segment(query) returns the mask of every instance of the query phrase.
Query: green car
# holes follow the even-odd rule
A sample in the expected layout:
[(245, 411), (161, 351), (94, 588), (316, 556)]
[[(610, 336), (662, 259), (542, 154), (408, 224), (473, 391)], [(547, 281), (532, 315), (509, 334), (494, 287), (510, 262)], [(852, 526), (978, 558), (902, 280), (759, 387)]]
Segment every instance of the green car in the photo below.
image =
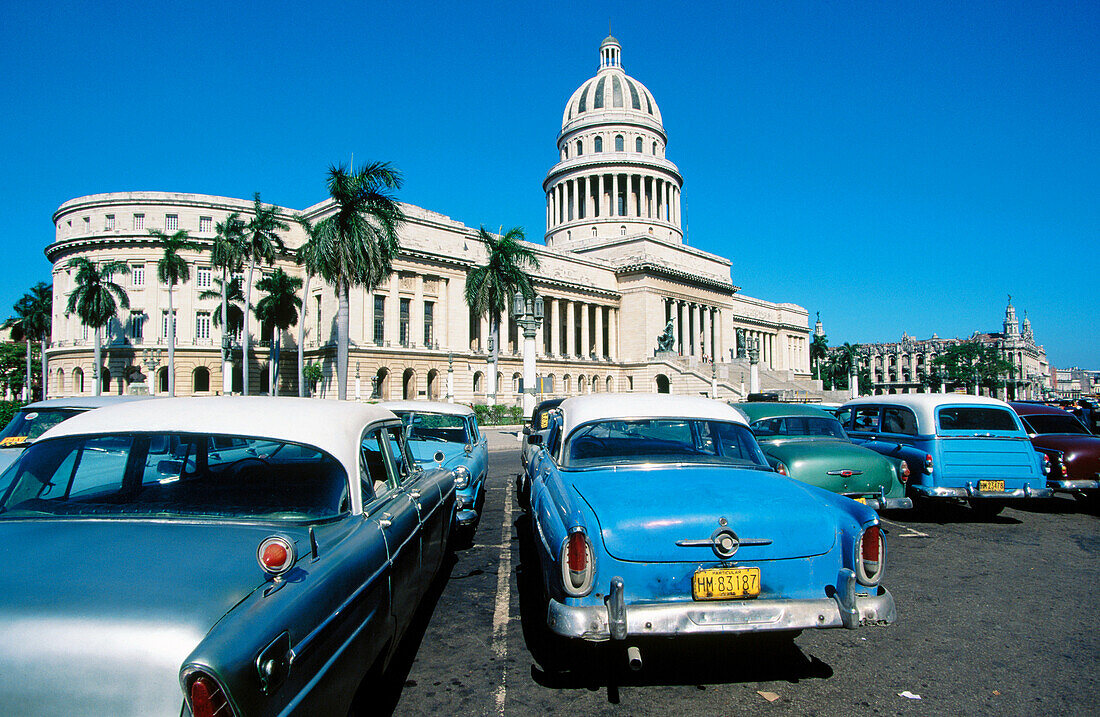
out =
[(910, 474), (905, 460), (890, 458), (851, 442), (840, 423), (833, 415), (818, 407), (802, 404), (752, 402), (732, 404), (743, 413), (769, 462), (776, 471), (800, 481), (846, 496), (878, 510), (909, 509), (913, 502), (905, 496), (905, 482)]

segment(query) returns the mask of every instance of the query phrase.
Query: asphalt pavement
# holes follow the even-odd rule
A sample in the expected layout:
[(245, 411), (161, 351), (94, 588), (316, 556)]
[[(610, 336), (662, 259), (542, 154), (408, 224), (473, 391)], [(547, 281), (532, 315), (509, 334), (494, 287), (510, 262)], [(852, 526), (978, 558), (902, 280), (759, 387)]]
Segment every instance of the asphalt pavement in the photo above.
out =
[(805, 632), (791, 644), (766, 640), (699, 638), (644, 645), (644, 669), (630, 673), (620, 647), (609, 645), (588, 652), (570, 676), (550, 675), (541, 669), (544, 611), (529, 557), (528, 519), (515, 503), (513, 481), (519, 469), (519, 446), (514, 429), (488, 429), (491, 452), (487, 502), (472, 547), (457, 552), (427, 601), (378, 691), (370, 697), (371, 713), (473, 715), (724, 715), (735, 714), (830, 715), (1056, 715), (1096, 714), (1093, 702), (1100, 686), (1100, 632), (1096, 628), (1100, 597), (1100, 518), (1069, 497), (1021, 505), (988, 522), (977, 521), (965, 508), (887, 514), (889, 554), (885, 584), (896, 597), (900, 619), (892, 626)]

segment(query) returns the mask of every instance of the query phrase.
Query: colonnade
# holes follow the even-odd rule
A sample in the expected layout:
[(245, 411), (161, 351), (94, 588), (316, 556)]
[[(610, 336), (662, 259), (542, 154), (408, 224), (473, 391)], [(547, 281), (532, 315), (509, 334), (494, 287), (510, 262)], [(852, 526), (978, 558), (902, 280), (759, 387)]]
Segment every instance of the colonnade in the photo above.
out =
[(673, 323), (674, 351), (684, 356), (695, 356), (712, 360), (717, 356), (721, 359), (728, 359), (723, 327), (723, 314), (722, 309), (698, 303), (669, 298), (665, 300), (665, 309), (666, 323), (670, 318)]
[(576, 176), (561, 181), (554, 185), (547, 194), (546, 218), (548, 228), (553, 228), (572, 221), (597, 218), (618, 217), (652, 219), (680, 226), (680, 187), (678, 182), (655, 176), (611, 172)]
[[(614, 306), (558, 297), (544, 297), (544, 318), (536, 331), (535, 344), (537, 357), (569, 358), (591, 360), (617, 360), (619, 356), (619, 309)], [(501, 353), (522, 354), (522, 331), (511, 316), (501, 318)], [(487, 350), (490, 327), (488, 316), (480, 317), (481, 350)]]

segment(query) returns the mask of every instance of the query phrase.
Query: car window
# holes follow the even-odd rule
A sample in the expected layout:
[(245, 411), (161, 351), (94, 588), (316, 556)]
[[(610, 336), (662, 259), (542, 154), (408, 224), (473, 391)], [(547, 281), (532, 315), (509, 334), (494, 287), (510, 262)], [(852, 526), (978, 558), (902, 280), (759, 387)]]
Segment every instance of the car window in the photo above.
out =
[(407, 440), (416, 441), (448, 442), (464, 444), (474, 442), (468, 432), (468, 425), (462, 416), (451, 414), (431, 413), (407, 411), (394, 411), (400, 417), (405, 428)]
[(370, 497), (381, 497), (397, 487), (398, 481), (394, 473), (386, 451), (385, 444), (389, 439), (384, 436), (382, 428), (376, 428), (367, 430), (361, 440), (360, 449), (360, 476), (365, 504)]
[(843, 427), (848, 428), (850, 425), (852, 414), (852, 410), (849, 408), (839, 408), (836, 413), (837, 420), (841, 423)]
[(604, 420), (580, 426), (571, 433), (565, 447), (563, 464), (569, 467), (588, 467), (615, 464), (697, 462), (747, 466), (767, 466), (766, 460), (748, 428), (738, 423), (688, 418)]
[(1078, 434), (1091, 435), (1085, 426), (1075, 417), (1068, 415), (1063, 416), (1050, 414), (1036, 414), (1020, 417), (1030, 433), (1039, 434)]
[(903, 407), (884, 407), (882, 417), (882, 431), (888, 433), (911, 435), (917, 435), (917, 425), (915, 416), (911, 410)]
[(481, 442), (481, 436), (478, 425), (474, 417), (470, 416), (467, 419), (468, 430), (472, 438), (471, 442), (476, 444)]
[(387, 438), (388, 457), (392, 462), (394, 473), (398, 478), (399, 482), (404, 483), (420, 472), (419, 463), (412, 458), (405, 441), (402, 428), (395, 426), (389, 426), (383, 429), (384, 434)]
[(937, 415), (940, 430), (965, 431), (1019, 431), (1013, 415), (1009, 410), (991, 406), (949, 406), (939, 408)]
[(559, 454), (559, 450), (561, 445), (561, 416), (560, 412), (555, 411), (550, 413), (549, 429), (546, 438), (545, 444), (549, 455), (556, 458)]
[(852, 430), (858, 432), (874, 432), (878, 431), (880, 407), (876, 406), (862, 406), (854, 408), (853, 415), (853, 426)]
[(754, 422), (751, 427), (753, 434), (762, 439), (781, 437), (808, 438), (834, 438), (845, 439), (846, 435), (841, 425), (835, 419), (816, 416), (791, 416), (787, 417), (775, 417)]
[(9, 446), (18, 445), (37, 438), (48, 429), (67, 419), (82, 412), (76, 409), (20, 410), (0, 433), (0, 446)]

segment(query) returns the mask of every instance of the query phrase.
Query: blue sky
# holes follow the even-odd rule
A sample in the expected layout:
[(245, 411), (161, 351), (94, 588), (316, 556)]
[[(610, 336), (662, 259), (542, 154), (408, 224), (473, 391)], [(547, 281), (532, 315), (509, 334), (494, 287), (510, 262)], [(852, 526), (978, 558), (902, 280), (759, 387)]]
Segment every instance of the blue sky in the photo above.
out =
[(0, 307), (10, 307), (32, 283), (50, 277), (42, 250), (53, 238), (50, 214), (69, 197), (106, 191), (167, 190), (246, 197), (261, 190), (264, 200), (299, 209), (323, 199), (325, 168), (339, 161), (389, 160), (406, 176), (400, 198), (477, 227), (522, 226), (539, 242), (545, 228), (541, 181), (556, 159), (555, 142), (565, 101), (597, 68), (598, 44), (610, 29), (622, 43), (624, 68), (655, 93), (669, 134), (668, 157), (682, 169), (689, 244), (732, 258), (734, 283), (746, 294), (820, 311), (831, 343), (897, 340), (903, 334), (952, 336), (999, 329), (1007, 293), (1029, 316), (1054, 365), (1100, 368), (1100, 2), (700, 2), (684, 5), (639, 2), (287, 3), (19, 3), (3, 0), (0, 75), (6, 101), (0, 107), (0, 238), (8, 257), (0, 268)]

